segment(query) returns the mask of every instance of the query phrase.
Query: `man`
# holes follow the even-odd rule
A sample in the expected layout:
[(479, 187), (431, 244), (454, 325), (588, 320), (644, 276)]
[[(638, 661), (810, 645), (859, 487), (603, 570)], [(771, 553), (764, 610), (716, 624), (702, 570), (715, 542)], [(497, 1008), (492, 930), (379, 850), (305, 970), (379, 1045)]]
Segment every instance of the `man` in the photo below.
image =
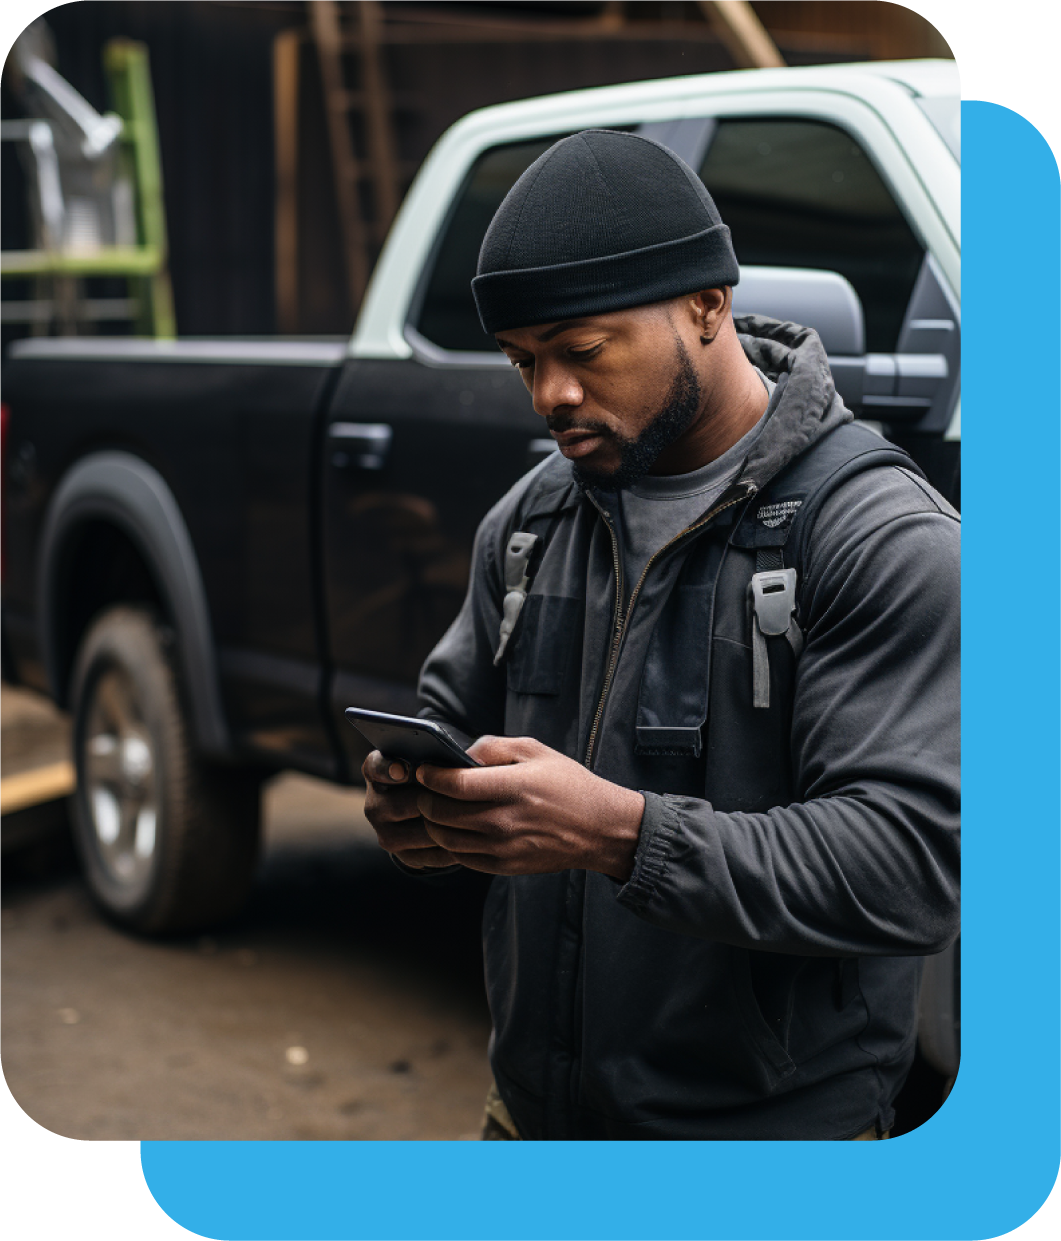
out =
[(561, 452), (523, 478), (484, 519), (476, 540), (470, 586), (461, 614), (423, 666), (423, 712), (475, 736), (480, 769), (419, 768), (414, 777), (375, 752), (366, 762), (367, 812), (385, 849), (414, 872), (464, 866), (496, 874), (484, 912), (485, 971), (492, 1016), (493, 1126), (523, 1138), (849, 1139), (885, 1135), (914, 1050), (920, 955), (941, 951), (958, 933), (958, 526), (955, 514), (900, 452), (853, 420), (835, 393), (822, 346), (813, 331), (754, 317), (734, 323), (729, 308), (739, 273), (728, 231), (696, 174), (662, 146), (632, 135), (591, 130), (554, 144), (511, 189), (486, 234), (473, 287), (483, 324), (518, 369)]

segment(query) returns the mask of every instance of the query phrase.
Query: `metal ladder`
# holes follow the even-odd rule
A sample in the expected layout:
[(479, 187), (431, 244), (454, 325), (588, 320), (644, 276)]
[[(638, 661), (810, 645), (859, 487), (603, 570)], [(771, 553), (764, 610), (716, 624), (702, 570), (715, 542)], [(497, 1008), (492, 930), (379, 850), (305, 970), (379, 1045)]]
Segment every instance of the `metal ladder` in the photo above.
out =
[[(1, 137), (26, 143), (34, 176), (33, 203), (37, 218), (38, 248), (0, 253), (0, 274), (4, 278), (31, 278), (37, 295), (25, 301), (11, 300), (3, 303), (3, 321), (31, 323), (37, 332), (57, 325), (60, 333), (75, 333), (84, 322), (130, 320), (139, 335), (173, 339), (176, 329), (167, 260), (167, 238), (158, 137), (147, 49), (142, 43), (115, 38), (104, 47), (104, 64), (116, 112), (101, 116), (47, 63), (31, 53), (23, 58), (22, 70), (52, 114), (52, 118), (5, 123)], [(81, 204), (67, 193), (64, 182), (86, 168), (93, 177), (101, 176), (109, 189), (115, 216), (113, 240), (101, 244), (98, 237), (82, 237), (77, 209)], [(87, 298), (82, 285), (87, 277), (122, 277), (128, 281), (128, 298)], [(64, 167), (70, 131), (83, 133), (77, 160)], [(58, 129), (68, 131), (65, 149)], [(123, 228), (116, 219), (128, 216)]]

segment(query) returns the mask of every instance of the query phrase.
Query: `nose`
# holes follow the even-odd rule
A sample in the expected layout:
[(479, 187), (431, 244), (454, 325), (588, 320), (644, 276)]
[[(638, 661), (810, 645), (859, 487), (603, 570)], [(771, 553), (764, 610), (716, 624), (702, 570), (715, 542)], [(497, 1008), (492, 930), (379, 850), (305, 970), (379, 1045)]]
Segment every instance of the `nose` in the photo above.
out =
[(546, 418), (568, 409), (575, 409), (581, 406), (584, 394), (581, 386), (572, 374), (561, 364), (542, 360), (535, 365), (532, 398), (532, 402), (536, 413)]

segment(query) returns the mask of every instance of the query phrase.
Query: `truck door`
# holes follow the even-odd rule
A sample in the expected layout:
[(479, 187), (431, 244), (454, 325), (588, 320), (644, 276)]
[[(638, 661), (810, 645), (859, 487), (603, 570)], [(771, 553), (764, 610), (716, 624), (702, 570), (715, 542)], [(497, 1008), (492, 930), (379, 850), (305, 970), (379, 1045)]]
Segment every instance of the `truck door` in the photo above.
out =
[(458, 612), (466, 589), (474, 531), (489, 508), (526, 470), (554, 447), (533, 409), (519, 376), (481, 328), (470, 291), (481, 240), (492, 215), (515, 180), (559, 136), (509, 144), (486, 151), (473, 164), (442, 227), (413, 302), (406, 334), (413, 356), (403, 359), (358, 359), (347, 362), (326, 420), (323, 460), (324, 568), (329, 651), (334, 672), (330, 697), (333, 717), (352, 770), (359, 766), (365, 752), (358, 734), (341, 717), (347, 705), (391, 711), (416, 711), (415, 686), (421, 663)]
[[(956, 502), (959, 444), (944, 435), (955, 413), (960, 389), (960, 305), (919, 226), (919, 205), (885, 176), (881, 161), (894, 137), (871, 145), (842, 125), (815, 115), (742, 115), (713, 117), (697, 170), (730, 228), (741, 267), (817, 269), (840, 273), (856, 291), (864, 313), (864, 346), (858, 356), (830, 357), (837, 388), (858, 417), (870, 421), (911, 453), (943, 495)], [(769, 307), (752, 304), (739, 285), (734, 297), (734, 313), (772, 313)], [(805, 313), (777, 314), (817, 327), (812, 306)], [(766, 283), (749, 281), (747, 292)]]

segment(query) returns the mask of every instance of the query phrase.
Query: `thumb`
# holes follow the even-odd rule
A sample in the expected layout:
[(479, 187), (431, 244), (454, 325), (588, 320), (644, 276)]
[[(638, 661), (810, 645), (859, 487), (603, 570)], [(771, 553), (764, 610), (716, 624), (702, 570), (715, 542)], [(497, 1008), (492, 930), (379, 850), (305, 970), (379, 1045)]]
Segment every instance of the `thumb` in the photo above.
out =
[(529, 758), (526, 742), (530, 739), (482, 735), (468, 749), (468, 753), (486, 766), (496, 766), (512, 764)]
[(362, 771), (366, 779), (379, 784), (399, 784), (408, 783), (411, 775), (409, 766), (404, 760), (388, 758), (375, 749), (366, 759)]

